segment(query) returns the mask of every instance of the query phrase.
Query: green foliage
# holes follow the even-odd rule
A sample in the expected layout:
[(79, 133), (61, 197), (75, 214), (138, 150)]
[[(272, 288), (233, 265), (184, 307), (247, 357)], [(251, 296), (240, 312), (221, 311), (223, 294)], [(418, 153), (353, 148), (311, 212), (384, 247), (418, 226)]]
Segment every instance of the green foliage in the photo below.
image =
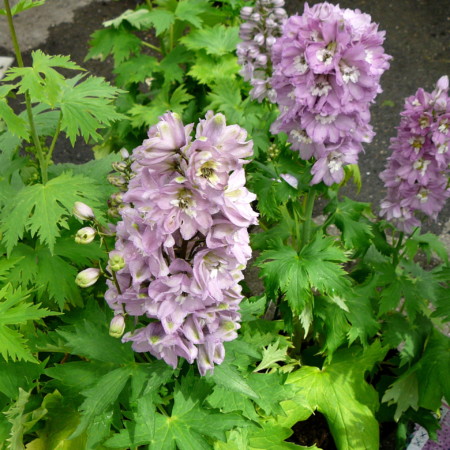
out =
[(378, 342), (374, 344), (364, 352), (357, 348), (342, 351), (335, 354), (333, 363), (322, 368), (305, 366), (289, 375), (288, 382), (300, 390), (298, 394), (306, 397), (306, 402), (312, 410), (319, 410), (326, 418), (338, 448), (343, 450), (361, 448), (375, 450), (379, 448), (379, 435), (378, 424), (374, 415), (378, 407), (378, 398), (376, 392), (364, 379), (365, 372), (371, 369), (375, 363), (382, 360), (386, 352)]
[(57, 314), (44, 308), (40, 308), (40, 305), (34, 305), (25, 301), (29, 297), (29, 292), (23, 291), (19, 288), (15, 290), (9, 284), (0, 289), (0, 352), (3, 358), (7, 361), (10, 359), (14, 361), (20, 360), (38, 363), (38, 360), (34, 357), (27, 344), (27, 340), (21, 332), (17, 329), (17, 325), (23, 324), (32, 320), (37, 320), (47, 316)]
[[(24, 11), (44, 4), (46, 0), (19, 0), (11, 9), (11, 13), (13, 16), (19, 13)], [(2, 9), (0, 9), (0, 15), (6, 15), (6, 10)]]
[[(208, 55), (222, 56), (234, 51), (239, 40), (238, 31), (238, 27), (226, 27), (222, 25), (216, 25), (213, 27), (207, 27), (193, 31), (186, 36), (180, 39), (180, 42), (184, 44), (189, 50), (205, 50)], [(182, 1), (179, 5), (183, 3)]]
[(0, 230), (4, 235), (4, 242), (9, 255), (17, 242), (23, 238), (25, 232), (29, 232), (32, 236), (37, 235), (41, 243), (48, 246), (51, 253), (53, 253), (57, 237), (61, 235), (61, 228), (68, 228), (68, 218), (72, 213), (73, 206), (76, 201), (83, 201), (95, 205), (97, 197), (94, 184), (89, 178), (79, 175), (73, 175), (69, 173), (65, 173), (51, 180), (46, 184), (37, 184), (25, 187), (13, 197), (7, 200), (2, 215), (2, 221)]

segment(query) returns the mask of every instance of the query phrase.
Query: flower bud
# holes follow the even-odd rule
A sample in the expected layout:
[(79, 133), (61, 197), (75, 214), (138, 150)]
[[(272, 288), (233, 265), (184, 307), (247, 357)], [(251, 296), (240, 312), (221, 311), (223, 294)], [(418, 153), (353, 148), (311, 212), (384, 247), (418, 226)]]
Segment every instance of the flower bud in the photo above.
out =
[(265, 40), (264, 35), (261, 33), (259, 33), (255, 35), (254, 39), (255, 43), (259, 45), (263, 45)]
[(274, 10), (274, 14), (277, 19), (283, 19), (287, 18), (287, 14), (284, 8), (277, 8)]
[(240, 12), (240, 15), (243, 20), (248, 20), (252, 14), (253, 12), (253, 8), (248, 6), (244, 7), (243, 7)]
[(99, 279), (100, 275), (101, 274), (100, 269), (92, 268), (88, 268), (78, 273), (78, 274), (75, 279), (75, 283), (79, 286), (83, 288), (86, 288), (95, 284), (98, 279)]
[(115, 175), (113, 174), (111, 174), (107, 176), (107, 178), (108, 182), (114, 186), (121, 188), (127, 185), (127, 182), (124, 177)]
[(284, 0), (272, 0), (272, 6), (275, 8), (280, 8), (284, 6), (285, 2)]
[(81, 202), (75, 202), (73, 210), (73, 215), (82, 221), (91, 219), (95, 218), (95, 215), (92, 209), (87, 205)]
[(115, 338), (120, 338), (123, 334), (125, 330), (125, 320), (123, 315), (119, 314), (114, 316), (110, 323), (109, 331), (109, 335)]
[(256, 63), (261, 67), (265, 67), (267, 63), (267, 56), (264, 54), (259, 54), (256, 58)]
[(120, 253), (115, 252), (111, 252), (110, 257), (108, 264), (111, 270), (115, 272), (120, 270), (125, 266), (125, 262), (124, 259)]
[(128, 150), (126, 148), (122, 148), (119, 152), (122, 158), (122, 159), (126, 159), (130, 157)]
[(256, 12), (252, 14), (251, 13), (250, 20), (256, 23), (259, 23), (261, 19), (261, 15), (257, 12)]
[(96, 234), (96, 230), (94, 228), (90, 227), (85, 227), (77, 231), (75, 238), (75, 242), (79, 244), (87, 244), (91, 243), (94, 239)]
[(272, 36), (268, 36), (266, 39), (266, 45), (269, 49), (274, 45), (276, 41), (276, 37)]
[(112, 163), (112, 168), (117, 171), (119, 172), (123, 172), (126, 171), (127, 167), (127, 164), (123, 161), (118, 161), (120, 162), (116, 162)]

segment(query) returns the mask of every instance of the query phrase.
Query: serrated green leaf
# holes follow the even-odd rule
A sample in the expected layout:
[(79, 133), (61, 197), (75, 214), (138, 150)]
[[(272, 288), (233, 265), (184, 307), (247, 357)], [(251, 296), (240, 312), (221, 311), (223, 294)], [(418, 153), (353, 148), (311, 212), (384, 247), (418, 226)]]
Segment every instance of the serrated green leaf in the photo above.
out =
[(254, 405), (248, 397), (240, 393), (231, 391), (223, 387), (215, 386), (212, 394), (206, 398), (208, 402), (213, 408), (221, 409), (220, 410), (225, 413), (234, 412), (240, 412), (245, 417), (251, 420), (258, 421), (258, 414), (256, 413)]
[(378, 396), (374, 389), (364, 381), (364, 373), (372, 367), (375, 362), (383, 359), (386, 351), (376, 342), (366, 353), (353, 349), (336, 352), (334, 362), (321, 369), (316, 367), (304, 366), (289, 375), (287, 383), (295, 385), (299, 390), (299, 395), (303, 396), (312, 409), (320, 412), (325, 415), (337, 447), (341, 450), (352, 450), (356, 449), (379, 450), (379, 427), (374, 415), (378, 402)]
[(121, 14), (121, 15), (114, 19), (103, 22), (103, 27), (112, 27), (117, 28), (125, 21), (135, 28), (139, 29), (151, 27), (152, 21), (148, 18), (151, 17), (151, 11), (144, 8), (135, 10), (128, 9)]
[(185, 21), (198, 28), (202, 26), (203, 22), (201, 15), (203, 13), (208, 9), (208, 3), (203, 0), (182, 0), (177, 3), (175, 11), (175, 17), (179, 20)]
[(45, 362), (38, 364), (27, 362), (13, 362), (15, 363), (0, 361), (0, 392), (13, 400), (17, 400), (19, 393), (19, 388), (28, 391), (33, 387), (35, 382), (43, 372), (45, 367)]
[(92, 421), (102, 414), (106, 412), (119, 396), (132, 373), (131, 366), (125, 366), (114, 370), (102, 377), (94, 387), (82, 392), (82, 394), (86, 399), (80, 407), (81, 415), (81, 421), (70, 438), (72, 439), (78, 436), (86, 430)]
[(13, 109), (10, 107), (5, 99), (0, 98), (0, 118), (5, 121), (8, 131), (19, 138), (28, 139), (29, 133), (28, 134), (27, 122), (22, 118), (14, 113)]
[(67, 341), (67, 345), (74, 354), (98, 361), (107, 362), (118, 364), (130, 363), (134, 360), (134, 356), (130, 344), (124, 344), (109, 335), (106, 323), (101, 327), (85, 319), (78, 322), (72, 327), (64, 327), (57, 330), (57, 333)]
[(7, 419), (12, 425), (9, 438), (7, 440), (9, 443), (9, 448), (12, 450), (24, 450), (23, 441), (23, 436), (26, 432), (26, 428), (25, 424), (29, 414), (25, 414), (25, 409), (30, 397), (30, 392), (27, 392), (20, 388), (19, 389), (19, 396), (16, 402), (12, 403), (8, 410), (4, 413)]
[(3, 219), (0, 229), (4, 234), (3, 238), (8, 254), (23, 236), (26, 230), (33, 235), (38, 235), (40, 242), (47, 245), (52, 253), (56, 240), (60, 233), (60, 228), (67, 228), (68, 216), (72, 214), (73, 205), (77, 201), (89, 203), (96, 203), (97, 196), (93, 188), (92, 181), (86, 177), (65, 173), (51, 180), (46, 185), (38, 184), (27, 186), (20, 191), (6, 203), (3, 213)]
[(208, 84), (215, 83), (219, 80), (234, 78), (239, 73), (240, 67), (237, 62), (237, 58), (233, 55), (229, 54), (224, 55), (220, 58), (216, 58), (207, 54), (204, 50), (197, 51), (197, 56), (195, 61), (188, 73), (191, 76), (203, 84)]
[(89, 43), (91, 47), (86, 57), (86, 59), (98, 58), (103, 61), (112, 53), (114, 60), (114, 66), (116, 67), (123, 61), (129, 58), (133, 53), (138, 54), (142, 44), (141, 40), (130, 31), (121, 26), (117, 29), (113, 28), (109, 28), (98, 30), (92, 34), (92, 39)]
[(257, 399), (258, 395), (252, 387), (248, 383), (239, 372), (235, 369), (228, 363), (224, 362), (222, 365), (216, 366), (214, 372), (211, 377), (217, 385), (225, 388), (231, 391), (242, 394), (248, 397), (253, 399)]
[(11, 327), (17, 325), (25, 323), (30, 320), (37, 320), (47, 316), (58, 314), (50, 311), (44, 308), (40, 308), (40, 304), (35, 305), (25, 302), (29, 296), (29, 292), (18, 289), (14, 290), (9, 283), (0, 290), (0, 353), (7, 362), (9, 358), (13, 361), (21, 360), (38, 363), (27, 346), (27, 340), (22, 333)]
[(262, 370), (270, 368), (279, 367), (278, 362), (285, 362), (287, 359), (287, 348), (285, 347), (279, 348), (280, 344), (280, 340), (277, 340), (276, 342), (262, 349), (262, 360), (254, 370), (254, 372), (258, 372)]
[[(42, 5), (47, 1), (45, 0), (19, 0), (11, 9), (11, 13), (13, 16), (19, 13), (32, 8), (35, 7)], [(6, 15), (6, 10), (2, 9), (0, 9), (0, 15)]]
[(146, 19), (155, 27), (155, 31), (157, 36), (161, 35), (165, 31), (169, 30), (175, 21), (175, 16), (173, 12), (165, 9), (159, 8), (154, 8), (146, 14)]
[(116, 120), (126, 118), (123, 115), (117, 112), (113, 102), (116, 97), (121, 91), (111, 85), (102, 78), (98, 77), (92, 77), (82, 80), (82, 75), (67, 80), (57, 104), (62, 113), (61, 128), (66, 133), (70, 140), (73, 146), (77, 136), (81, 135), (87, 143), (90, 138), (98, 140), (102, 137), (97, 132), (98, 128), (103, 128), (109, 125)]
[(125, 87), (133, 83), (138, 83), (143, 82), (147, 79), (151, 78), (154, 72), (160, 71), (158, 60), (152, 56), (146, 55), (137, 55), (139, 56), (132, 57), (126, 61), (117, 66), (114, 72), (117, 75), (116, 80), (117, 85)]
[(47, 55), (40, 50), (32, 51), (32, 67), (16, 67), (9, 69), (4, 79), (6, 81), (12, 81), (20, 78), (18, 93), (23, 93), (28, 92), (34, 102), (42, 102), (54, 107), (64, 87), (65, 77), (53, 68), (61, 68), (75, 70), (85, 70), (75, 63), (71, 61), (69, 56), (57, 55), (51, 56)]
[(227, 55), (234, 51), (239, 40), (239, 27), (226, 27), (223, 25), (217, 25), (213, 27), (206, 27), (193, 31), (179, 40), (189, 49), (194, 50), (204, 50), (209, 55), (213, 55), (220, 56)]
[(175, 81), (182, 83), (185, 76), (185, 65), (194, 61), (193, 57), (192, 52), (188, 51), (182, 44), (178, 45), (160, 61), (160, 67), (163, 72), (165, 82), (168, 83)]

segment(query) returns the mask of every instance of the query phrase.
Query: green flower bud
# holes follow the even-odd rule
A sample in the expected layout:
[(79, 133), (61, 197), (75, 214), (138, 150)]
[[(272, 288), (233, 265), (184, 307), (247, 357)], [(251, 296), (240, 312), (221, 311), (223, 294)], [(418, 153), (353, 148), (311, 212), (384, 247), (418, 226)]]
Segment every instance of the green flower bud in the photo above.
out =
[(125, 266), (125, 262), (123, 256), (118, 253), (116, 253), (112, 255), (111, 254), (108, 264), (111, 269), (111, 270), (115, 272), (120, 270)]
[(85, 227), (77, 231), (75, 238), (75, 242), (79, 244), (88, 244), (92, 242), (95, 238), (96, 234), (96, 230), (94, 228), (90, 227)]
[(119, 314), (114, 316), (110, 323), (109, 334), (111, 336), (115, 338), (120, 338), (123, 334), (125, 330), (125, 320), (123, 315)]
[(86, 288), (96, 283), (96, 282), (99, 278), (101, 273), (100, 269), (94, 268), (88, 268), (78, 273), (78, 274), (75, 279), (75, 283), (79, 286), (83, 288)]

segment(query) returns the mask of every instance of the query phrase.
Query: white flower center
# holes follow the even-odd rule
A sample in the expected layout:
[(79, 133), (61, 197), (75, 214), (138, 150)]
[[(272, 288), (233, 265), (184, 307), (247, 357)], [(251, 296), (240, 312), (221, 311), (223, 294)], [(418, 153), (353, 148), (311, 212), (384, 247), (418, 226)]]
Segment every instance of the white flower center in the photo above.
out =
[(355, 83), (358, 81), (360, 74), (359, 70), (354, 66), (349, 66), (344, 63), (340, 63), (340, 68), (344, 82), (348, 84), (350, 82)]
[(438, 146), (438, 154), (442, 154), (447, 153), (448, 149), (448, 143), (444, 143)]
[(299, 55), (294, 58), (294, 64), (293, 64), (296, 71), (301, 75), (305, 73), (308, 69), (308, 65), (307, 63), (304, 55)]
[(312, 141), (307, 134), (305, 130), (293, 130), (290, 132), (290, 136), (298, 142), (300, 143), (304, 143), (308, 144), (312, 143)]
[(417, 137), (412, 137), (409, 141), (410, 144), (416, 153), (418, 153), (421, 148), (422, 148), (425, 141), (425, 138), (422, 136), (415, 136)]
[(336, 172), (340, 170), (342, 166), (342, 162), (340, 158), (340, 155), (334, 152), (331, 155), (331, 157), (328, 163), (328, 167), (331, 173), (332, 173)]
[(423, 177), (427, 169), (427, 168), (431, 161), (429, 160), (425, 160), (421, 158), (419, 160), (415, 161), (413, 165), (414, 169), (420, 171), (420, 173)]
[(322, 124), (330, 124), (334, 122), (336, 120), (337, 116), (338, 115), (327, 115), (329, 116), (317, 114), (314, 119)]
[(323, 80), (324, 81), (319, 81), (312, 87), (311, 91), (312, 95), (316, 95), (320, 96), (327, 95), (328, 93), (332, 88), (330, 84), (327, 81)]
[(440, 123), (439, 127), (438, 128), (439, 131), (444, 134), (447, 134), (449, 129), (450, 125), (447, 119), (443, 119)]
[(419, 192), (416, 196), (420, 201), (420, 203), (426, 203), (428, 200), (429, 191), (427, 189), (423, 188), (421, 188)]

